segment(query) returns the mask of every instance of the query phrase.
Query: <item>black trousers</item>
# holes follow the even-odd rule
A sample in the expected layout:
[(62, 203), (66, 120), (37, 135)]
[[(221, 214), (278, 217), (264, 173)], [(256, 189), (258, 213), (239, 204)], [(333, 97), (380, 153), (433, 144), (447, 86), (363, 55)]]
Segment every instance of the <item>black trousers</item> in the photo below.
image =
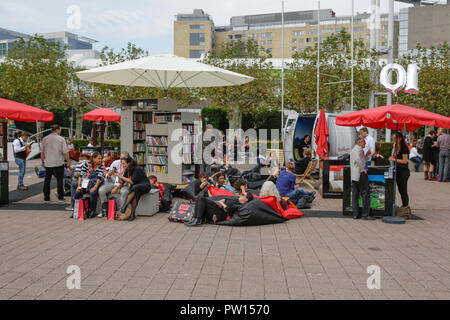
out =
[(353, 216), (355, 217), (359, 216), (359, 207), (358, 203), (359, 195), (361, 195), (362, 201), (363, 203), (362, 216), (365, 217), (369, 216), (370, 210), (370, 201), (369, 182), (367, 174), (363, 173), (360, 174), (360, 180), (356, 181), (352, 180), (352, 202)]
[(50, 185), (52, 176), (55, 175), (57, 181), (57, 185), (58, 199), (63, 200), (64, 198), (64, 190), (63, 186), (64, 172), (64, 166), (59, 166), (61, 167), (47, 167), (45, 177), (43, 191), (45, 200), (49, 200), (50, 198)]
[(396, 180), (397, 185), (401, 198), (402, 202), (402, 206), (406, 207), (407, 206), (409, 205), (409, 198), (407, 190), (407, 186), (408, 180), (410, 176), (410, 172), (408, 168), (402, 168), (397, 167)]
[(135, 184), (131, 186), (130, 190), (133, 192), (135, 192), (136, 204), (138, 203), (142, 194), (148, 193), (151, 189), (151, 185), (149, 184)]
[(226, 220), (227, 216), (226, 212), (219, 207), (214, 201), (204, 197), (199, 197), (197, 200), (195, 205), (194, 218), (201, 220), (205, 219), (210, 222), (212, 221), (215, 214), (217, 221), (221, 221)]

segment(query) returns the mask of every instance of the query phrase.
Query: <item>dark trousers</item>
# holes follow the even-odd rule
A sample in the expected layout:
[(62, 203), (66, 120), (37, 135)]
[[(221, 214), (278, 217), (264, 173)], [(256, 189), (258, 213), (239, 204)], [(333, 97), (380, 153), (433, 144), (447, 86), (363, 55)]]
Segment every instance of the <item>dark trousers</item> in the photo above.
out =
[(130, 187), (131, 192), (135, 192), (136, 204), (138, 203), (142, 194), (148, 193), (151, 189), (151, 185), (149, 184), (135, 184)]
[(367, 174), (361, 172), (359, 181), (352, 181), (352, 200), (353, 216), (355, 217), (359, 216), (359, 207), (358, 203), (359, 195), (361, 195), (363, 206), (362, 212), (362, 216), (365, 217), (369, 216), (370, 210), (370, 201), (369, 182)]
[(80, 191), (76, 191), (74, 196), (73, 199), (76, 200), (81, 199), (85, 193), (89, 192), (90, 193), (90, 211), (94, 213), (95, 213), (97, 208), (98, 194), (98, 187), (94, 192), (90, 192), (88, 190), (84, 189), (83, 189)]
[(400, 193), (401, 198), (402, 202), (402, 206), (406, 207), (407, 206), (409, 205), (409, 198), (407, 190), (407, 186), (408, 180), (410, 176), (410, 172), (408, 168), (401, 168), (397, 167), (396, 181), (399, 193)]
[(415, 169), (416, 173), (418, 171), (420, 166), (422, 162), (422, 158), (418, 157), (414, 157), (410, 158), (410, 162), (411, 161), (415, 163)]
[(64, 172), (64, 166), (59, 166), (61, 167), (52, 167), (46, 168), (46, 172), (45, 177), (43, 191), (45, 200), (49, 200), (50, 198), (50, 184), (52, 176), (55, 175), (57, 181), (57, 185), (58, 199), (63, 200), (64, 198), (64, 190), (63, 186)]
[(215, 214), (217, 221), (221, 221), (226, 220), (227, 216), (226, 212), (221, 209), (218, 205), (214, 203), (214, 201), (204, 197), (199, 197), (197, 200), (195, 206), (194, 217), (202, 221), (204, 217), (208, 221), (212, 221)]

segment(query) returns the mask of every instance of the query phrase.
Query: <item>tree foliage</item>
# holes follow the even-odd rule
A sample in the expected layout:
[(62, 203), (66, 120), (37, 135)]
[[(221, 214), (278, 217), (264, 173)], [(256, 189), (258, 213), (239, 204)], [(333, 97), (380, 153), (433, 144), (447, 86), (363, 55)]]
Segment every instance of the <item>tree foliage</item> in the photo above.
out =
[(244, 85), (234, 86), (205, 88), (200, 91), (200, 95), (207, 99), (214, 105), (227, 108), (230, 128), (234, 129), (242, 127), (242, 114), (251, 113), (261, 107), (271, 107), (276, 105), (276, 99), (274, 83), (275, 78), (272, 72), (271, 74), (272, 64), (267, 59), (271, 57), (270, 52), (263, 50), (254, 40), (240, 41), (233, 41), (223, 44), (219, 50), (215, 49), (208, 52), (202, 62), (255, 78), (256, 79)]

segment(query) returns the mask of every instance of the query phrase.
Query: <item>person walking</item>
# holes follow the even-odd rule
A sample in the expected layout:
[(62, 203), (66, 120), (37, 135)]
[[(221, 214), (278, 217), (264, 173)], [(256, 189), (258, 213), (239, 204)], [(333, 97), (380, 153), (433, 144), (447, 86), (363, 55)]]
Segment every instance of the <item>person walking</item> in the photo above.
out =
[(23, 182), (26, 169), (26, 163), (27, 151), (28, 143), (27, 145), (28, 137), (28, 133), (22, 132), (18, 138), (13, 141), (13, 146), (15, 161), (19, 168), (18, 179), (18, 184), (17, 189), (24, 191), (28, 190), (28, 187), (24, 186), (24, 182)]
[(375, 139), (371, 136), (369, 134), (367, 127), (364, 127), (359, 130), (360, 135), (364, 138), (366, 143), (364, 149), (364, 153), (367, 159), (367, 162), (364, 169), (368, 170), (368, 166), (371, 165), (372, 157), (374, 155), (375, 151)]
[(359, 211), (359, 195), (361, 195), (363, 205), (362, 212), (362, 219), (367, 220), (375, 220), (375, 218), (370, 215), (370, 200), (369, 183), (366, 166), (368, 157), (364, 151), (366, 144), (365, 138), (363, 136), (359, 136), (356, 140), (355, 145), (351, 151), (350, 156), (350, 162), (352, 186), (352, 198), (353, 218), (356, 219), (360, 218)]
[(402, 203), (402, 208), (405, 208), (409, 215), (411, 214), (411, 210), (409, 206), (409, 198), (407, 190), (407, 186), (408, 180), (410, 176), (410, 172), (408, 166), (409, 150), (402, 133), (398, 132), (394, 132), (394, 139), (393, 154), (389, 159), (389, 161), (397, 161), (396, 177), (396, 181), (399, 192), (401, 197)]
[(64, 159), (70, 165), (69, 151), (65, 139), (60, 136), (62, 130), (60, 126), (56, 124), (51, 126), (51, 133), (42, 139), (41, 148), (41, 155), (42, 165), (46, 170), (43, 190), (44, 196), (44, 201), (50, 201), (50, 184), (52, 176), (56, 175), (57, 185), (58, 199), (60, 202), (64, 202), (64, 190), (63, 186), (64, 172)]
[(437, 139), (437, 143), (436, 146), (440, 148), (439, 155), (439, 182), (448, 182), (448, 174), (450, 162), (450, 135), (447, 133), (447, 129), (441, 128), (440, 130), (440, 134)]

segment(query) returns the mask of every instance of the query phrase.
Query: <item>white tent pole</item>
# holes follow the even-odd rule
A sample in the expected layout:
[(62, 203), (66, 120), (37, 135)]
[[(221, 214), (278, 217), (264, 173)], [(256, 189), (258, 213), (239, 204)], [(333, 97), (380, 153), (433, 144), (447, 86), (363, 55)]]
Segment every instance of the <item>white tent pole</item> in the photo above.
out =
[(316, 107), (316, 112), (318, 115), (319, 111), (319, 99), (320, 91), (319, 87), (320, 83), (320, 0), (318, 0), (317, 22), (317, 32), (318, 36), (317, 49), (317, 88)]
[(281, 96), (281, 123), (282, 139), (284, 142), (284, 89), (284, 0), (281, 1), (282, 5), (282, 11), (281, 18), (282, 22), (281, 35), (281, 50), (282, 54), (281, 77), (281, 91), (282, 89)]

